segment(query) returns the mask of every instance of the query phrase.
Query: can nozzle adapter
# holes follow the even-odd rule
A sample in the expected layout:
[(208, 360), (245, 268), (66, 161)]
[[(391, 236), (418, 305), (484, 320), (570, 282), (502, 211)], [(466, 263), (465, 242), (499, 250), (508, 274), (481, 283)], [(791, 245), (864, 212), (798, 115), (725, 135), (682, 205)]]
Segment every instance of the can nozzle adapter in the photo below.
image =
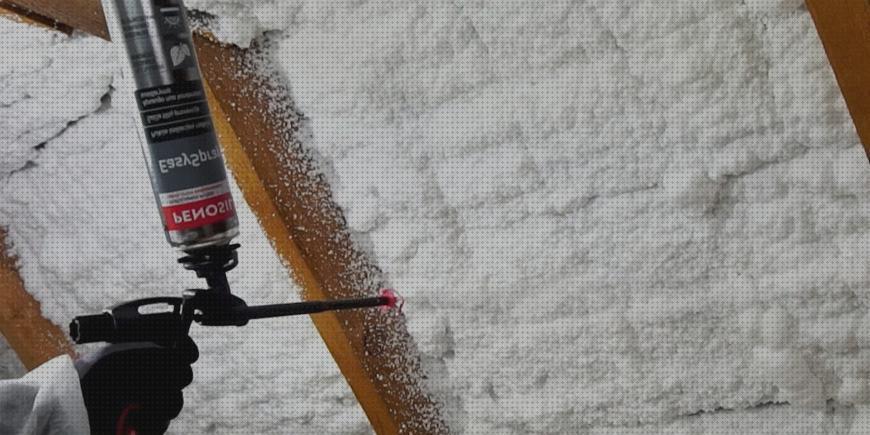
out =
[(178, 260), (186, 269), (194, 271), (198, 277), (205, 279), (210, 289), (229, 292), (229, 285), (225, 274), (234, 268), (238, 265), (238, 258), (237, 249), (241, 246), (238, 244), (225, 244), (223, 245), (216, 245), (184, 251), (186, 255)]

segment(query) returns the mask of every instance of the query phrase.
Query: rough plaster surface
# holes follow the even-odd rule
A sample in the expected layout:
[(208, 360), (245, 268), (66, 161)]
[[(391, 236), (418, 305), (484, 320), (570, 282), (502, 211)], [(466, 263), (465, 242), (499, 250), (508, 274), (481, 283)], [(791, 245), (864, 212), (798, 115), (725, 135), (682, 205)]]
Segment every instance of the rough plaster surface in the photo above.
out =
[(671, 2), (555, 1), (543, 6), (518, 1), (306, 2), (293, 16), (298, 25), (286, 30), (275, 53), (313, 136), (308, 141), (329, 161), (336, 198), (348, 213), (349, 222), (409, 300), (408, 315), (456, 430), (477, 433), (571, 433), (583, 428), (658, 423), (701, 412), (787, 402), (810, 415), (832, 405), (859, 405), (867, 402), (868, 270), (861, 253), (868, 240), (867, 166), (808, 14), (800, 2)]
[[(307, 121), (305, 143), (318, 151), (352, 229), (408, 300), (406, 315), (454, 431), (461, 433), (817, 433), (862, 433), (867, 429), (870, 385), (867, 247), (870, 181), (865, 160), (807, 12), (797, 1), (552, 1), (544, 7), (515, 1), (272, 2), (195, 0), (190, 4), (213, 15), (227, 38), (241, 44), (268, 30), (272, 54)], [(29, 89), (39, 89), (30, 109), (4, 107), (0, 215), (22, 260), (24, 280), (56, 322), (133, 296), (172, 293), (192, 283), (163, 244), (142, 165), (117, 53), (89, 38), (56, 36), (3, 23), (5, 57), (29, 50), (47, 59), (19, 69), (3, 64), (1, 102), (28, 101)], [(203, 354), (178, 431), (236, 432), (365, 433), (366, 421), (309, 323), (302, 318), (227, 332), (196, 331)], [(232, 275), (247, 297), (273, 300), (295, 294), (246, 208), (241, 268)]]

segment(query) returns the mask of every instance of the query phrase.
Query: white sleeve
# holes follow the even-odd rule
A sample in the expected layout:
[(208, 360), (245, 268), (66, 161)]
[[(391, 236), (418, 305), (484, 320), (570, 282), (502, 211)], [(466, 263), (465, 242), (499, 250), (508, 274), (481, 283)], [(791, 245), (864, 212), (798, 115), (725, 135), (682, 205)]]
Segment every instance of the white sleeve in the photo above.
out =
[(64, 355), (53, 359), (35, 369), (22, 378), (0, 381), (0, 434), (41, 435), (81, 434), (85, 435), (90, 433), (88, 418), (82, 395), (78, 374), (69, 356)]

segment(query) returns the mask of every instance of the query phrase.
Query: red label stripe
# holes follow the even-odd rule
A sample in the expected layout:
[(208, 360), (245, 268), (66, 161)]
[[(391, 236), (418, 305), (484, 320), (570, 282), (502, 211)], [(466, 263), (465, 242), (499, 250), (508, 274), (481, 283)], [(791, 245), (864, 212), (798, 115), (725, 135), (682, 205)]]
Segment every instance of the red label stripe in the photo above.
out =
[(183, 230), (202, 226), (226, 220), (235, 216), (235, 207), (230, 193), (226, 193), (211, 198), (177, 205), (162, 207), (165, 224), (168, 230)]

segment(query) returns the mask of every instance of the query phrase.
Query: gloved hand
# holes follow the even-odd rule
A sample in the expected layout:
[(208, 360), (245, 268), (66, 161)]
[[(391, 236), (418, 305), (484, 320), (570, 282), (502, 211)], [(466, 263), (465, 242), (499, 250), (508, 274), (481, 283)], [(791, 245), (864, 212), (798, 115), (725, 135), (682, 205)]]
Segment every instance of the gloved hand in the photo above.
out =
[[(188, 336), (173, 348), (147, 342), (112, 344), (95, 353), (86, 355), (75, 363), (80, 379), (85, 405), (88, 413), (92, 434), (163, 434), (167, 429), (171, 420), (179, 414), (183, 406), (182, 389), (191, 383), (193, 377), (191, 365), (198, 357), (198, 350), (195, 344)], [(133, 428), (136, 432), (125, 432), (124, 428)]]

